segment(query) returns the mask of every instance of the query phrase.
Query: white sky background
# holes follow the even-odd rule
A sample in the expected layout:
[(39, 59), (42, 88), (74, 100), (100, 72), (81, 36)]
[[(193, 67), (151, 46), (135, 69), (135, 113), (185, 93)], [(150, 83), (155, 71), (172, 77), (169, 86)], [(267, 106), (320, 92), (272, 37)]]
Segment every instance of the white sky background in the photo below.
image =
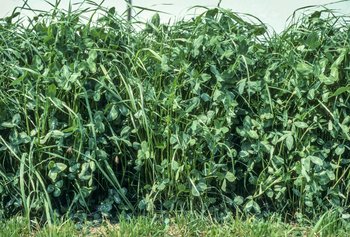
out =
[[(334, 2), (334, 0), (222, 0), (221, 7), (231, 9), (236, 12), (246, 13), (251, 14), (257, 17), (265, 23), (269, 25), (278, 32), (282, 31), (285, 27), (287, 18), (298, 8), (311, 5), (320, 5)], [(165, 0), (133, 0), (133, 5), (159, 10), (170, 14), (161, 14), (161, 18), (163, 22), (168, 22), (170, 18), (173, 21), (177, 19), (181, 19), (185, 16), (189, 17), (195, 13), (201, 13), (200, 9), (188, 11), (188, 9), (196, 5), (214, 7), (218, 4), (219, 0), (179, 0), (175, 1)], [(3, 17), (11, 13), (15, 6), (20, 6), (23, 2), (23, 0), (0, 0), (0, 17)], [(119, 13), (123, 13), (126, 8), (125, 0), (105, 0), (103, 5), (106, 7), (115, 7)], [(350, 16), (350, 1), (330, 5), (327, 7), (337, 10), (342, 14), (346, 14)], [(28, 3), (33, 8), (47, 10), (51, 7), (43, 0), (29, 0)], [(155, 12), (143, 12), (140, 16), (141, 19), (149, 19)], [(69, 0), (61, 0), (61, 8), (67, 8), (69, 4)], [(81, 2), (81, 0), (71, 0), (72, 4)], [(46, 0), (50, 2), (56, 2), (53, 0)], [(95, 2), (102, 2), (99, 0)]]

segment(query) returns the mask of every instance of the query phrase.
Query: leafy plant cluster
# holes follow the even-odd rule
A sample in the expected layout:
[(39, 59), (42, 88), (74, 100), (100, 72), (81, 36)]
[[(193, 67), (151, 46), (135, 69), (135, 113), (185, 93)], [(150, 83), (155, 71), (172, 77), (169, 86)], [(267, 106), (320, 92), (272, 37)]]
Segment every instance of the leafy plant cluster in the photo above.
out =
[[(141, 30), (137, 30), (115, 13), (115, 9), (83, 9), (63, 11), (55, 7), (52, 11), (38, 14), (24, 23), (18, 17), (18, 12), (1, 20), (0, 27), (0, 162), (0, 217), (6, 217), (22, 211), (28, 216), (44, 214), (48, 220), (55, 215), (67, 214), (77, 218), (95, 217), (144, 212), (189, 210), (220, 214), (228, 210), (258, 214), (273, 212), (284, 213), (296, 218), (300, 215), (313, 215), (329, 209), (336, 209), (344, 219), (349, 218), (350, 192), (349, 165), (350, 133), (349, 37), (350, 29), (345, 17), (336, 17), (327, 9), (298, 17), (280, 34), (271, 36), (262, 23), (255, 23), (233, 12), (218, 8), (208, 10), (196, 18), (171, 25), (160, 24), (158, 14)], [(86, 19), (82, 15), (88, 11), (99, 18)]]

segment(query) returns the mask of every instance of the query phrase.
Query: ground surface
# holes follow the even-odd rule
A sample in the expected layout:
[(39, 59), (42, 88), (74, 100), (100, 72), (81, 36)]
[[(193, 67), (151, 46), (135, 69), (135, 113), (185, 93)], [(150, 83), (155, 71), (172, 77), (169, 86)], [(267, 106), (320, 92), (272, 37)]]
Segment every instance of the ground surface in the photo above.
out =
[(202, 218), (194, 217), (178, 217), (169, 219), (164, 217), (163, 219), (157, 218), (141, 217), (126, 221), (121, 221), (117, 224), (113, 224), (106, 220), (102, 224), (86, 223), (81, 225), (70, 222), (59, 223), (50, 227), (49, 226), (39, 227), (34, 221), (29, 224), (23, 218), (17, 217), (5, 222), (1, 222), (0, 227), (0, 236), (50, 236), (54, 237), (77, 236), (144, 236), (218, 236), (222, 237), (227, 236), (249, 236), (256, 237), (267, 236), (271, 237), (278, 236), (348, 236), (349, 228), (345, 226), (340, 226), (336, 220), (321, 217), (318, 222), (311, 224), (286, 224), (277, 218), (272, 218), (267, 221), (261, 221), (251, 218), (243, 221), (238, 219), (231, 219), (223, 223), (218, 224)]

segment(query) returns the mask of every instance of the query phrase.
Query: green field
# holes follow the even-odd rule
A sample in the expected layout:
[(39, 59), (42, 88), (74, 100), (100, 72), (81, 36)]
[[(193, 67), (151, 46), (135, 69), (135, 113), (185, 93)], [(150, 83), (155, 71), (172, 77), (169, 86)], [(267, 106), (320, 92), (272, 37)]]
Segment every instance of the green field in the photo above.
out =
[[(337, 15), (326, 7), (308, 8), (296, 11), (284, 31), (277, 35), (255, 17), (219, 8), (209, 9), (193, 19), (179, 21), (171, 25), (161, 23), (158, 13), (148, 22), (128, 21), (117, 14), (115, 8), (107, 9), (89, 0), (77, 10), (63, 10), (53, 3), (51, 11), (36, 11), (27, 6), (15, 9), (11, 15), (0, 20), (0, 202), (1, 237), (17, 230), (18, 235), (67, 236), (102, 231), (104, 235), (114, 236), (172, 236), (345, 236), (350, 229), (350, 131), (350, 30), (349, 17)], [(35, 13), (34, 17), (24, 17), (25, 12)]]
[(339, 219), (336, 219), (334, 213), (327, 213), (321, 217), (317, 223), (291, 223), (287, 224), (279, 218), (273, 217), (264, 220), (253, 218), (243, 219), (235, 217), (228, 218), (224, 221), (218, 222), (199, 216), (187, 216), (181, 215), (168, 218), (164, 218), (164, 216), (140, 217), (134, 217), (129, 220), (122, 219), (115, 223), (109, 221), (99, 222), (85, 222), (77, 224), (70, 221), (59, 221), (51, 226), (43, 226), (36, 222), (32, 221), (29, 226), (25, 218), (18, 217), (0, 223), (0, 236), (35, 236), (42, 237), (46, 236), (55, 237), (86, 236), (99, 237), (150, 236), (165, 236), (169, 237), (192, 236), (228, 237), (232, 236), (257, 237), (282, 237), (286, 236), (290, 237), (309, 236), (332, 236), (345, 237), (349, 236), (350, 226), (344, 227), (341, 223)]

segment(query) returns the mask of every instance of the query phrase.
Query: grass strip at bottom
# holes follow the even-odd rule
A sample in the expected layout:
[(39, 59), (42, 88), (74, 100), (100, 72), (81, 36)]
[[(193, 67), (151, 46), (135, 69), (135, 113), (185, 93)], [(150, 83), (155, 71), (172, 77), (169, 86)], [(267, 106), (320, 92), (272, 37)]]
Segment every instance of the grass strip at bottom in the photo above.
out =
[[(97, 222), (76, 223), (70, 220), (62, 221), (57, 221), (53, 226), (45, 225), (40, 226), (37, 222), (32, 220), (29, 226), (27, 220), (23, 217), (18, 216), (8, 220), (0, 222), (0, 236), (38, 236), (43, 237), (48, 236), (52, 237), (85, 236), (110, 236), (114, 237), (125, 236), (218, 236), (247, 236), (256, 237), (267, 236), (271, 237), (288, 236), (348, 236), (350, 229), (350, 224), (345, 224), (335, 217), (334, 212), (325, 212), (319, 220), (312, 221), (306, 219), (299, 223), (284, 222), (281, 218), (274, 216), (264, 219), (258, 219), (254, 217), (245, 218), (235, 217), (230, 217), (220, 223), (211, 221), (206, 217), (198, 215), (185, 214), (168, 216), (160, 215), (134, 217), (130, 219), (121, 218), (118, 222), (114, 223), (108, 220)], [(31, 229), (27, 228), (31, 225)]]

